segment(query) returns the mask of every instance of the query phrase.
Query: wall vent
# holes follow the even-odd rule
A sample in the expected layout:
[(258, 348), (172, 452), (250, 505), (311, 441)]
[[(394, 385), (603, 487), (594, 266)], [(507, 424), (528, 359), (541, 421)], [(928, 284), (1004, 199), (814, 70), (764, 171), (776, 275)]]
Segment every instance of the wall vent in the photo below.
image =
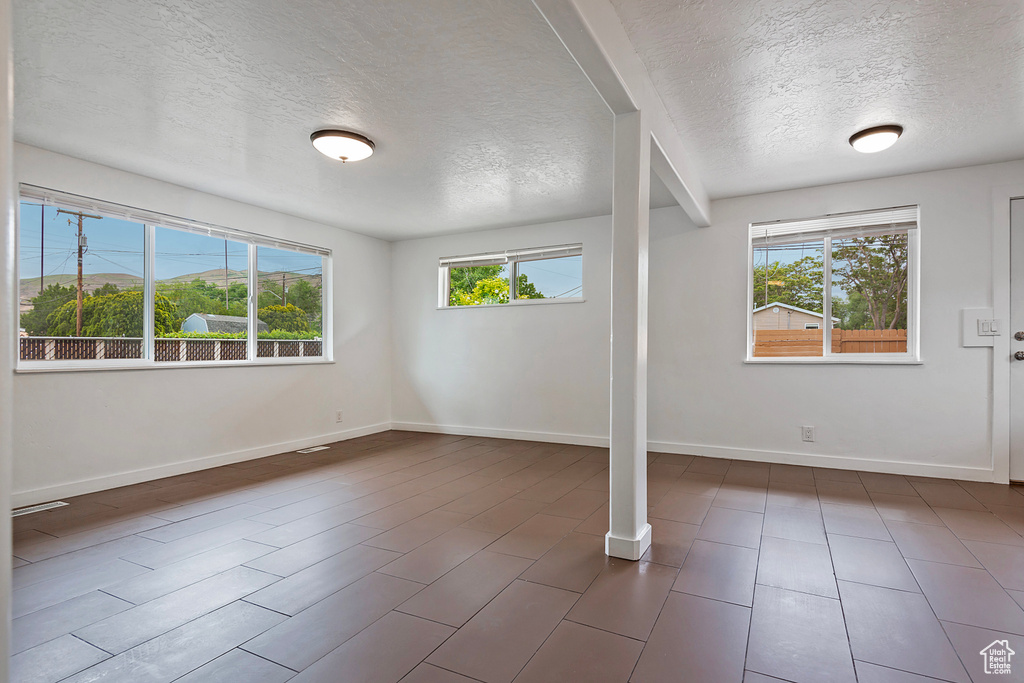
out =
[(308, 448), (295, 451), (298, 453), (310, 453), (318, 451), (330, 449), (328, 446), (316, 446)]
[(69, 503), (62, 501), (57, 501), (12, 510), (12, 517), (16, 517), (24, 515), (43, 511), (61, 507), (68, 506)]

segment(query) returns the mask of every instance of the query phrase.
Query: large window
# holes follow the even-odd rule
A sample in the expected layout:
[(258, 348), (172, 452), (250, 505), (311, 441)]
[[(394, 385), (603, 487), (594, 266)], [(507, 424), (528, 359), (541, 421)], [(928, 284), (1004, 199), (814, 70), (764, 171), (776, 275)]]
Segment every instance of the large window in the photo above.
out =
[(867, 362), (914, 361), (918, 358), (917, 316), (918, 211), (916, 206), (834, 215), (813, 219), (754, 224), (750, 225), (749, 318), (748, 360), (812, 359)]
[(441, 258), (439, 262), (439, 307), (453, 307), (550, 302), (583, 301), (582, 245), (576, 244)]
[(237, 230), (198, 223), (31, 186), (22, 186), (19, 230), (20, 310), (19, 369), (78, 367), (165, 367), (181, 363), (220, 364), (287, 362), (330, 359), (323, 276), (329, 269), (329, 250), (268, 238)]

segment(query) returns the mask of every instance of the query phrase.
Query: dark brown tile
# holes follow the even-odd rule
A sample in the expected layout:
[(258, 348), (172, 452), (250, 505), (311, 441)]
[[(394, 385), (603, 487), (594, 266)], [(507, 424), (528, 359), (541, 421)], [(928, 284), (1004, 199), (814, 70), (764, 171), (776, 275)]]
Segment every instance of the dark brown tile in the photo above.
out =
[(12, 680), (21, 683), (52, 683), (77, 673), (109, 658), (110, 654), (70, 635), (65, 635), (12, 656), (9, 664)]
[(649, 516), (672, 521), (694, 524), (701, 524), (710, 508), (714, 498), (700, 495), (672, 490), (657, 504)]
[(692, 473), (709, 474), (719, 476), (724, 476), (729, 469), (732, 461), (724, 459), (698, 456), (694, 458), (687, 468), (687, 472)]
[(934, 480), (929, 482), (911, 481), (912, 485), (920, 496), (931, 506), (969, 510), (977, 510), (984, 511), (986, 507), (953, 481), (944, 481)]
[(371, 573), (244, 644), (243, 649), (296, 671), (301, 671), (332, 651), (422, 589), (420, 584), (377, 573)]
[(543, 480), (532, 486), (520, 492), (515, 496), (519, 499), (530, 500), (547, 503), (553, 503), (577, 487), (581, 482), (571, 478), (554, 476)]
[[(462, 523), (463, 527), (501, 535), (507, 533), (535, 515), (548, 506), (543, 502), (509, 499), (482, 513)], [(599, 494), (606, 500), (607, 494)]]
[(977, 500), (987, 507), (994, 506), (1024, 507), (1024, 495), (1020, 488), (994, 483), (970, 482), (961, 481), (957, 483)]
[(702, 540), (741, 546), (751, 548), (758, 548), (760, 544), (763, 518), (763, 514), (725, 508), (713, 507), (708, 512), (701, 526), (697, 538)]
[(93, 546), (104, 542), (122, 538), (168, 524), (166, 521), (154, 517), (142, 516), (66, 536), (31, 543), (21, 544), (18, 549), (18, 556), (30, 562), (36, 562)]
[(365, 541), (365, 545), (376, 547), (403, 553), (409, 552), (434, 539), (446, 532), (472, 519), (470, 515), (440, 510), (434, 510)]
[(829, 535), (830, 547), (835, 574), (837, 579), (914, 592), (920, 592), (918, 585), (896, 545), (891, 542), (852, 537)]
[(943, 683), (938, 679), (927, 677), (869, 663), (855, 660), (855, 666), (859, 683)]
[(814, 467), (812, 468), (815, 482), (816, 484), (823, 481), (849, 482), (862, 483), (857, 471)]
[(456, 566), (497, 539), (498, 535), (469, 529), (455, 528), (380, 568), (380, 572), (425, 584), (435, 581)]
[(104, 592), (135, 604), (141, 604), (168, 594), (236, 567), (267, 554), (273, 548), (244, 540), (239, 540), (153, 571), (104, 587)]
[(363, 516), (366, 512), (349, 506), (335, 506), (326, 510), (303, 517), (294, 521), (279, 525), (265, 531), (249, 536), (249, 540), (277, 547), (284, 547), (329, 530)]
[(683, 493), (698, 496), (708, 497), (713, 499), (716, 495), (724, 480), (722, 475), (692, 472), (688, 470), (671, 484), (670, 491), (674, 493)]
[(343, 524), (285, 547), (276, 549), (272, 546), (261, 546), (270, 551), (255, 559), (245, 562), (246, 566), (283, 577), (289, 576), (362, 542), (373, 545), (371, 540), (379, 533), (378, 529), (350, 524)]
[(767, 507), (774, 506), (796, 508), (818, 512), (820, 511), (816, 488), (812, 485), (770, 481), (768, 489)]
[(822, 503), (821, 507), (822, 515), (827, 533), (886, 541), (890, 541), (891, 537), (884, 523), (874, 508), (851, 506)]
[(981, 568), (980, 564), (955, 535), (945, 527), (887, 521), (886, 525), (903, 556), (907, 558), (961, 565)]
[(855, 674), (841, 606), (839, 600), (760, 585), (756, 589), (752, 611), (746, 665), (749, 670), (790, 681), (812, 683), (823, 682), (855, 682)]
[(199, 554), (207, 550), (225, 545), (240, 539), (253, 536), (271, 528), (269, 525), (248, 520), (240, 520), (235, 522), (203, 532), (175, 541), (163, 544), (146, 539), (149, 544), (146, 548), (121, 556), (126, 560), (153, 569), (159, 568)]
[(916, 496), (876, 493), (870, 493), (871, 498), (877, 512), (887, 522), (892, 521), (943, 526), (942, 522), (923, 499)]
[(487, 549), (492, 551), (532, 559), (538, 559), (546, 553), (577, 525), (577, 521), (570, 518), (557, 517), (538, 514), (499, 539)]
[(237, 567), (159, 598), (119, 613), (75, 631), (75, 636), (112, 654), (118, 654), (248, 595), (274, 582), (278, 577), (243, 567)]
[(833, 598), (839, 597), (828, 546), (771, 537), (767, 537), (763, 540), (758, 561), (757, 584)]
[(986, 570), (917, 560), (907, 560), (923, 592), (939, 620), (948, 621), (1024, 635), (1024, 610), (1013, 602)]
[[(740, 683), (743, 679), (743, 667), (750, 613), (748, 608), (681, 593), (672, 593), (667, 600), (630, 680), (633, 683), (657, 683), (684, 680), (688, 683)], [(713, 651), (715, 656), (708, 656)]]
[(556, 627), (578, 598), (576, 594), (547, 586), (516, 580), (500, 594), (427, 659), (429, 663), (489, 683), (508, 683), (514, 679)]
[(645, 553), (642, 560), (679, 568), (683, 562), (700, 527), (696, 525), (674, 522), (667, 520), (651, 519), (652, 531), (652, 542), (650, 547)]
[(247, 597), (247, 601), (287, 615), (294, 615), (395, 559), (399, 554), (380, 549), (357, 545), (287, 577)]
[(971, 540), (1019, 546), (1024, 546), (1024, 538), (989, 512), (933, 507), (935, 513), (956, 536), (962, 540)]
[(752, 549), (695, 540), (673, 586), (673, 590), (750, 607), (752, 602), (758, 558), (758, 551)]
[(965, 541), (964, 543), (971, 552), (1001, 585), (1004, 589), (1024, 591), (1024, 548), (999, 544), (976, 541)]
[(264, 683), (283, 683), (294, 676), (296, 672), (239, 649), (234, 649), (183, 677), (175, 680), (175, 683)]
[(907, 479), (900, 475), (878, 473), (858, 472), (859, 476), (863, 485), (872, 495), (876, 493), (918, 496), (917, 492)]
[(760, 513), (764, 513), (767, 497), (767, 489), (763, 487), (751, 486), (731, 483), (727, 481), (719, 488), (712, 506)]
[(871, 508), (873, 504), (867, 492), (859, 482), (850, 482), (825, 480), (816, 482), (816, 488), (820, 504), (828, 503), (851, 506), (863, 506)]
[(839, 584), (852, 652), (855, 659), (943, 680), (967, 683), (968, 677), (926, 599), (920, 594), (842, 581)]
[(490, 552), (485, 550), (477, 553), (411, 598), (402, 603), (397, 609), (403, 612), (459, 628), (529, 567), (533, 561), (513, 556)]
[(769, 481), (772, 483), (788, 483), (809, 486), (815, 486), (815, 479), (813, 471), (811, 467), (773, 463), (770, 467), (770, 477)]
[(642, 642), (567, 621), (562, 621), (522, 671), (515, 679), (515, 683), (562, 683), (566, 681), (585, 681), (589, 683), (618, 683), (627, 681), (644, 646)]
[(372, 527), (382, 530), (388, 530), (418, 517), (447, 503), (447, 499), (440, 497), (434, 497), (427, 494), (421, 494), (386, 507), (353, 520), (353, 524)]
[(565, 619), (638, 640), (646, 640), (650, 633), (676, 578), (676, 568), (645, 562), (634, 562), (610, 557), (607, 566), (586, 591)]
[(239, 600), (150, 641), (102, 662), (68, 679), (66, 683), (168, 683), (219, 657), (286, 618), (282, 615)]
[(543, 514), (581, 519), (587, 518), (608, 502), (608, 494), (604, 492), (581, 489), (577, 488), (563, 496), (543, 510)]
[(555, 545), (529, 568), (521, 577), (527, 581), (581, 593), (585, 591), (607, 564), (608, 559), (604, 552), (604, 539), (590, 535), (570, 533)]
[(993, 680), (1011, 680), (1020, 678), (1019, 660), (1015, 654), (1010, 655), (1008, 651), (1019, 650), (1020, 635), (943, 621), (942, 625), (972, 680), (976, 683)]
[(12, 617), (17, 618), (47, 608), (118, 582), (151, 571), (143, 567), (121, 560), (113, 560), (108, 562), (93, 565), (66, 576), (60, 576), (21, 588), (15, 589), (11, 594)]
[(822, 514), (816, 510), (809, 510), (787, 507), (777, 507), (771, 506), (766, 509), (762, 532), (763, 536), (813, 543), (827, 544)]
[(401, 683), (476, 683), (474, 680), (427, 663), (423, 662), (410, 672), (408, 675), (401, 679)]

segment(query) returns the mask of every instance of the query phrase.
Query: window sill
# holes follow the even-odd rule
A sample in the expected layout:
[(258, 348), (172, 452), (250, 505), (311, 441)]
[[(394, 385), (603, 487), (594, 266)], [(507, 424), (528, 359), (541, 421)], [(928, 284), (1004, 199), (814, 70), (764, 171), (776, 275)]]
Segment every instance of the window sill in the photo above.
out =
[(559, 299), (528, 299), (512, 301), (504, 304), (487, 304), (456, 306), (438, 306), (436, 310), (453, 310), (493, 308), (505, 308), (538, 305), (555, 305), (581, 303), (586, 303), (586, 298), (563, 298)]
[(334, 364), (335, 361), (322, 358), (279, 358), (271, 360), (260, 359), (253, 361), (164, 361), (160, 362), (144, 360), (132, 362), (110, 361), (21, 361), (15, 369), (16, 374), (31, 374), (57, 372), (74, 372), (181, 369), (237, 367), (251, 367)]
[(865, 356), (843, 358), (831, 357), (814, 357), (748, 358), (744, 359), (743, 363), (755, 365), (762, 364), (775, 365), (779, 364), (788, 365), (794, 364), (821, 365), (924, 365), (923, 360), (906, 357), (896, 358), (881, 358)]

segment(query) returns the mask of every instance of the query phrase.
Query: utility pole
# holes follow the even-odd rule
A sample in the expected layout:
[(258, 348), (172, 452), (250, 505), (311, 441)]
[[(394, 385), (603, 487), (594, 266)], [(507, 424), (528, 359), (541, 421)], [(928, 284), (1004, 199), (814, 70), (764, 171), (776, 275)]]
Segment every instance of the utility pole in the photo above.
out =
[(226, 314), (229, 307), (228, 282), (228, 244), (227, 240), (224, 241), (225, 255), (225, 272), (224, 276), (225, 284), (225, 302)]
[(286, 274), (282, 272), (282, 305), (287, 307), (287, 300), (286, 279)]
[[(83, 318), (83, 257), (87, 250), (87, 241), (83, 231), (83, 218), (103, 219), (101, 216), (92, 215), (81, 212), (73, 212), (59, 209), (57, 214), (64, 213), (70, 215), (77, 216), (77, 236), (78, 240), (77, 263), (76, 336), (81, 337)], [(67, 224), (72, 225), (70, 217)]]

